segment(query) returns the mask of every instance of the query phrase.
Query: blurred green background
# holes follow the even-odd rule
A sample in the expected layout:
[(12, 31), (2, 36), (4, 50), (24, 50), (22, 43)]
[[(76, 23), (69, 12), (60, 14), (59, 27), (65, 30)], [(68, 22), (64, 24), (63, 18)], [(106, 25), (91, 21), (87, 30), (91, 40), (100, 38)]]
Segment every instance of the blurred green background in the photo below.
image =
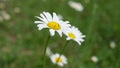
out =
[[(83, 34), (86, 35), (85, 41), (84, 41), (80, 47), (76, 42), (72, 41), (69, 44), (69, 45), (65, 51), (64, 54), (68, 59), (68, 64), (63, 67), (57, 67), (52, 63), (48, 57), (47, 58), (47, 68), (120, 68), (120, 39), (120, 0), (75, 0), (73, 1), (79, 2), (83, 5), (84, 9), (81, 13), (71, 8), (68, 4), (69, 0), (0, 0), (0, 68), (43, 68), (43, 55), (44, 45), (49, 34), (48, 30), (44, 29), (40, 31), (38, 31), (38, 29), (35, 24), (34, 21), (39, 20), (34, 17), (37, 16), (44, 11), (51, 12), (49, 13), (55, 12), (60, 15), (64, 17), (62, 19), (70, 21), (71, 25), (78, 27)], [(49, 42), (49, 46), (54, 53), (59, 53), (63, 46), (65, 42), (65, 37), (60, 38), (58, 34), (56, 34)], [(99, 61), (95, 61), (91, 59), (95, 55), (98, 60)]]

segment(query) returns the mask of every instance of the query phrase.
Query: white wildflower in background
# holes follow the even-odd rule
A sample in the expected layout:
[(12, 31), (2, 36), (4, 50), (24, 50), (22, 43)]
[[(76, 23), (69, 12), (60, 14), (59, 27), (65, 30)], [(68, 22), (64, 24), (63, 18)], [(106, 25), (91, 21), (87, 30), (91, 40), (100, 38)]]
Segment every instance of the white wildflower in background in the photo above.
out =
[(64, 66), (64, 64), (67, 64), (67, 58), (63, 55), (59, 56), (61, 55), (57, 53), (55, 54), (54, 54), (50, 56), (51, 60), (54, 64), (56, 64), (60, 66)]
[(110, 44), (110, 48), (114, 49), (116, 47), (116, 43), (113, 41), (111, 41)]
[(15, 13), (20, 13), (20, 11), (21, 11), (19, 7), (15, 7), (14, 10)]
[(97, 61), (98, 63), (98, 57), (97, 56), (93, 56), (92, 55), (91, 60), (96, 63)]
[(72, 40), (76, 41), (80, 46), (82, 41), (83, 42), (84, 41), (83, 37), (84, 39), (85, 35), (81, 35), (83, 34), (78, 30), (79, 29), (73, 26), (72, 27), (67, 29), (64, 33), (67, 37), (66, 40)]
[(46, 50), (46, 55), (49, 56), (51, 56), (53, 54), (50, 48), (48, 46)]
[(2, 14), (3, 19), (8, 20), (10, 20), (11, 17), (10, 16), (6, 11), (1, 11), (1, 16)]
[(55, 32), (56, 30), (61, 37), (62, 35), (62, 33), (64, 29), (69, 27), (71, 25), (67, 23), (70, 23), (66, 21), (66, 22), (63, 21), (59, 19), (58, 15), (55, 14), (57, 13), (53, 13), (53, 17), (49, 12), (44, 12), (40, 14), (40, 18), (39, 16), (35, 16), (39, 19), (40, 19), (40, 21), (36, 21), (34, 22), (38, 24), (37, 27), (38, 25), (38, 30), (42, 30), (44, 28), (49, 28), (50, 34), (52, 36), (56, 35), (55, 34)]
[(71, 8), (75, 9), (75, 10), (80, 12), (83, 11), (84, 8), (81, 3), (72, 1), (69, 1), (68, 4)]

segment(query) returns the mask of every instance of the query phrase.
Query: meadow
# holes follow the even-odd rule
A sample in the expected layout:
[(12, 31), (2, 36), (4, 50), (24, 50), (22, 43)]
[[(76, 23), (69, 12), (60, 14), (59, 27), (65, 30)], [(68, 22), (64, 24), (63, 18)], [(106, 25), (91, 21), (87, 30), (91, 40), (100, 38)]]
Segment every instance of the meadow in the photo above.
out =
[[(47, 68), (120, 68), (120, 18), (120, 0), (72, 0), (82, 4), (84, 9), (80, 12), (75, 10), (68, 5), (69, 0), (0, 0), (0, 68), (43, 68), (43, 56), (44, 46), (47, 38), (49, 34), (48, 29), (44, 29), (40, 31), (39, 31), (34, 22), (34, 21), (39, 20), (34, 16), (37, 16), (44, 11), (52, 13), (55, 12), (63, 17), (64, 20), (66, 20), (70, 21), (70, 24), (75, 26), (78, 27), (83, 34), (86, 35), (85, 40), (80, 46), (75, 42), (74, 41), (70, 41), (64, 53), (68, 60), (68, 64), (64, 65), (66, 66), (60, 67), (55, 65), (51, 62), (49, 57), (47, 57)], [(48, 46), (50, 47), (54, 54), (55, 53), (59, 53), (63, 46), (65, 42), (65, 37), (64, 35), (61, 39), (57, 33), (56, 34), (56, 35), (50, 39)], [(96, 61), (92, 59), (93, 55), (97, 59)], [(6, 13), (6, 15), (4, 14), (2, 13)]]

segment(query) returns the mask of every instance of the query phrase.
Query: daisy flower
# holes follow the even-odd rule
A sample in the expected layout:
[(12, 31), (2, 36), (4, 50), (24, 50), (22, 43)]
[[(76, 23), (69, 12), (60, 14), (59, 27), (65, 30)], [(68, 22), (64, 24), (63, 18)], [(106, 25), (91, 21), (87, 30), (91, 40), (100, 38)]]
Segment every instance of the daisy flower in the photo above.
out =
[(79, 29), (73, 26), (72, 27), (67, 29), (64, 33), (67, 37), (66, 40), (72, 40), (76, 41), (80, 46), (82, 41), (83, 42), (84, 41), (83, 37), (84, 39), (85, 35), (81, 35), (83, 34), (78, 30)]
[(60, 36), (62, 36), (62, 33), (64, 29), (69, 27), (70, 25), (68, 21), (64, 21), (60, 20), (58, 15), (55, 15), (57, 14), (53, 12), (53, 15), (52, 15), (48, 12), (44, 12), (40, 14), (40, 18), (39, 16), (35, 16), (39, 19), (41, 19), (39, 21), (35, 21), (35, 23), (39, 24), (37, 25), (38, 29), (38, 30), (42, 30), (44, 28), (49, 28), (50, 34), (52, 36), (53, 36), (55, 35), (55, 31), (57, 31)]
[(51, 47), (47, 47), (46, 51), (46, 55), (49, 56), (51, 56), (53, 54), (50, 48)]
[(91, 60), (96, 63), (97, 61), (98, 63), (98, 57), (97, 56), (93, 56), (92, 55)]
[(69, 0), (68, 4), (71, 8), (75, 9), (75, 10), (80, 12), (83, 11), (84, 8), (82, 4), (78, 2), (70, 1)]
[(63, 55), (61, 55), (57, 53), (50, 56), (51, 61), (55, 64), (58, 64), (60, 66), (64, 66), (64, 64), (67, 64), (67, 58)]
[(114, 49), (116, 47), (116, 43), (113, 41), (111, 41), (110, 44), (110, 48)]

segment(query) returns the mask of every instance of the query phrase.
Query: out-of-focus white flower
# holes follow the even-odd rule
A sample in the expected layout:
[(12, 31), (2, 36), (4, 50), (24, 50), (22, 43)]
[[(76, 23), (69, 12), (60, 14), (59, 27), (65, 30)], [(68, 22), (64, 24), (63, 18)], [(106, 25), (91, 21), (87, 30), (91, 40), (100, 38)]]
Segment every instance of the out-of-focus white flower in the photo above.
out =
[(46, 55), (49, 56), (51, 56), (53, 54), (50, 48), (48, 46), (46, 50)]
[(67, 64), (67, 58), (63, 55), (61, 55), (57, 53), (55, 54), (54, 54), (50, 56), (51, 60), (54, 64), (56, 64), (60, 66), (64, 66), (64, 64)]
[(97, 61), (98, 63), (98, 57), (97, 56), (93, 56), (92, 55), (91, 60), (96, 63)]
[(75, 41), (80, 45), (82, 44), (80, 43), (84, 41), (83, 37), (84, 39), (85, 35), (81, 35), (83, 34), (78, 30), (79, 29), (73, 26), (70, 28), (68, 28), (65, 32), (64, 30), (64, 34), (67, 36), (66, 40), (71, 40), (71, 39)]
[(81, 11), (79, 12), (83, 11), (84, 8), (81, 3), (72, 1), (69, 1), (68, 4), (69, 6), (77, 11)]
[(20, 8), (19, 7), (15, 7), (14, 10), (15, 13), (20, 13)]
[(56, 30), (61, 37), (62, 37), (62, 32), (67, 28), (70, 26), (71, 26), (68, 21), (63, 21), (59, 19), (58, 15), (55, 14), (57, 13), (53, 13), (53, 17), (49, 12), (44, 12), (40, 14), (40, 17), (36, 16), (39, 20), (40, 18), (40, 21), (35, 21), (35, 23), (39, 24), (37, 25), (38, 29), (38, 30), (42, 30), (44, 28), (49, 28), (50, 34), (52, 36), (56, 35), (55, 34), (55, 32)]
[(2, 14), (3, 19), (8, 20), (10, 20), (11, 17), (10, 16), (6, 11), (1, 11), (1, 16)]
[(113, 41), (111, 41), (110, 44), (110, 48), (114, 49), (116, 47), (116, 43)]

